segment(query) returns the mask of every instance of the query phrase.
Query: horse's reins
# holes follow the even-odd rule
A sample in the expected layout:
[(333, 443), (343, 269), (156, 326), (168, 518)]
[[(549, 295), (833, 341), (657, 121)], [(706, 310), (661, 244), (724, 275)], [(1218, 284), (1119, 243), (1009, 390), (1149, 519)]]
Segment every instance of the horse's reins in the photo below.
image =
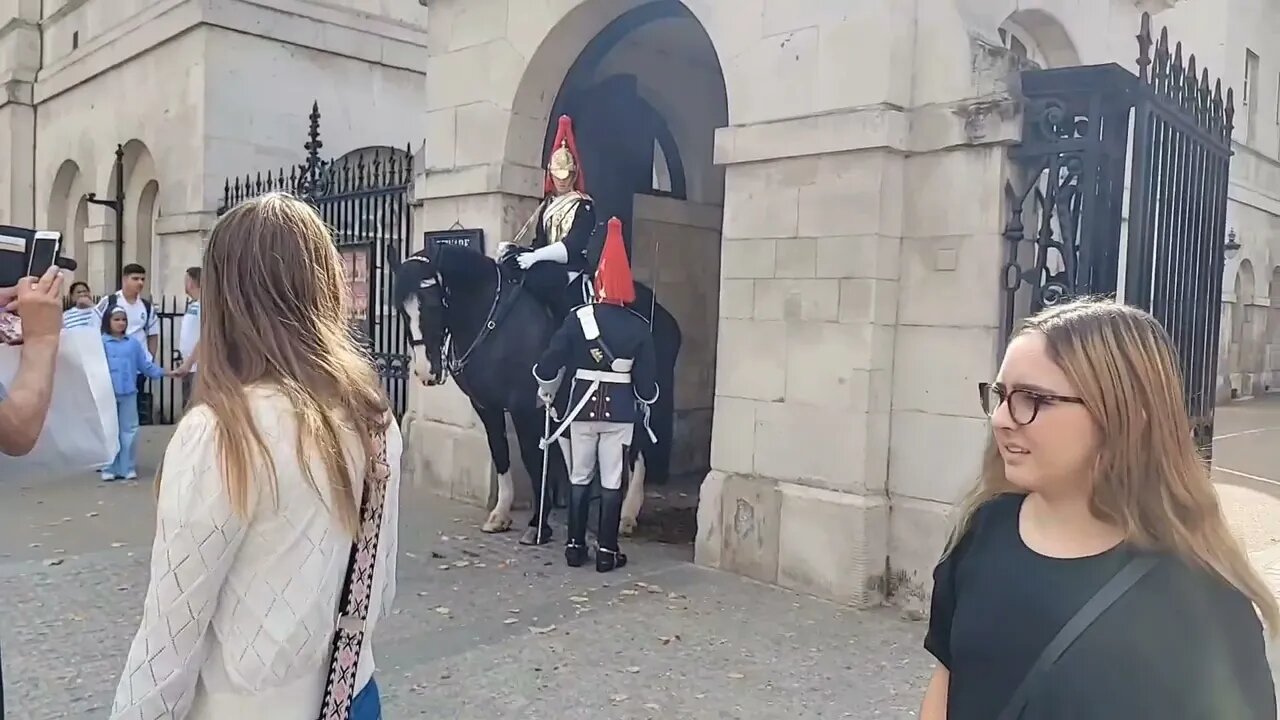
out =
[[(515, 303), (511, 301), (502, 307), (502, 276), (500, 264), (495, 263), (495, 270), (497, 277), (494, 299), (481, 328), (476, 337), (461, 357), (457, 357), (452, 340), (452, 332), (448, 323), (444, 323), (440, 352), (442, 365), (439, 384), (443, 385), (450, 375), (461, 380), (460, 376), (474, 353), (496, 328)], [(442, 289), (441, 303), (448, 311), (448, 286), (437, 271), (432, 279)], [(427, 258), (415, 255), (405, 261), (430, 262)], [(523, 277), (516, 289), (515, 296), (523, 286)]]

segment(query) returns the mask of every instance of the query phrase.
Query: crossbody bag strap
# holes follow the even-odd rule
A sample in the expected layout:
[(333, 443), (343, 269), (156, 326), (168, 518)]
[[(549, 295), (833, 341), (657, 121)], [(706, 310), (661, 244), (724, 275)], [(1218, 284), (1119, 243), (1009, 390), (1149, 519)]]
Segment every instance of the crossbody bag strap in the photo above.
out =
[(1132, 559), (1091, 597), (1061, 629), (1047, 645), (1013, 694), (996, 720), (1017, 720), (1025, 707), (1035, 686), (1039, 681), (1083, 632), (1157, 564), (1158, 558), (1147, 554)]
[(329, 671), (319, 720), (348, 720), (352, 701), (356, 693), (356, 676), (370, 604), (373, 599), (372, 587), (390, 469), (387, 458), (387, 438), (385, 431), (375, 434), (364, 481), (360, 513), (360, 524), (353, 544), (340, 598)]

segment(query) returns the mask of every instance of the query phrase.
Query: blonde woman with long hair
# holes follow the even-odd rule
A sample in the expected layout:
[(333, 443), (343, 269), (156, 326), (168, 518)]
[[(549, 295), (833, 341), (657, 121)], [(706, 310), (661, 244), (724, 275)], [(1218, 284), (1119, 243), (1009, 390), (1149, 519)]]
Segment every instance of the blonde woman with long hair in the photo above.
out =
[(1279, 619), (1275, 600), (1226, 526), (1206, 465), (1194, 446), (1177, 363), (1169, 336), (1148, 313), (1106, 301), (1078, 301), (1032, 316), (1010, 342), (996, 381), (979, 387), (993, 429), (979, 484), (935, 573), (931, 616), (925, 646), (940, 662), (924, 697), (923, 720), (1276, 720), (1276, 699), (1265, 653), (1262, 619), (1274, 630)]
[(343, 270), (329, 230), (310, 206), (287, 195), (270, 194), (233, 208), (214, 227), (204, 258), (200, 368), (193, 405), (176, 428), (157, 477), (157, 529), (142, 620), (117, 690), (110, 717), (121, 720), (187, 720), (226, 719), (316, 720), (327, 686), (339, 601), (360, 520), (367, 475), (378, 477), (385, 497), (364, 632), (354, 673), (352, 720), (380, 718), (370, 638), (390, 607), (394, 585), (401, 438), (375, 371), (350, 332)]

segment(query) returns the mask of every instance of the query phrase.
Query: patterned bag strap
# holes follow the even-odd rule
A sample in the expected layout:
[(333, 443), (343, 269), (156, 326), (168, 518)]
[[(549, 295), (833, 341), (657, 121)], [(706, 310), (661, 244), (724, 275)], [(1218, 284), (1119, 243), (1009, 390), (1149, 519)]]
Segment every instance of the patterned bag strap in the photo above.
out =
[(347, 720), (355, 693), (356, 674), (372, 595), (373, 579), (387, 486), (390, 476), (385, 432), (378, 432), (373, 439), (373, 450), (364, 480), (360, 516), (360, 525), (352, 549), (341, 596), (329, 672), (319, 720)]

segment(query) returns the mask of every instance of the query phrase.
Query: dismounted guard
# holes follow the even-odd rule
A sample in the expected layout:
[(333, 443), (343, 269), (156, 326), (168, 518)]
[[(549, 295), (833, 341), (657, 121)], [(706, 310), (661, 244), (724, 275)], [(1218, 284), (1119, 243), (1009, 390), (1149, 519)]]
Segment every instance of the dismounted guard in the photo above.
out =
[(557, 320), (562, 321), (572, 307), (589, 299), (579, 292), (573, 300), (572, 288), (581, 288), (580, 277), (588, 269), (587, 248), (597, 225), (593, 199), (585, 192), (586, 185), (570, 117), (563, 114), (559, 119), (552, 151), (548, 159), (544, 181), (544, 200), (512, 241), (512, 245), (523, 246), (532, 230), (531, 250), (516, 257), (520, 268), (526, 271), (526, 284), (555, 314)]
[(648, 321), (625, 306), (635, 300), (635, 288), (624, 245), (620, 220), (612, 217), (595, 276), (595, 301), (575, 308), (552, 339), (550, 345), (533, 369), (543, 404), (551, 405), (567, 369), (573, 377), (565, 413), (550, 442), (568, 430), (571, 448), (569, 526), (565, 555), (568, 566), (579, 567), (587, 560), (586, 531), (592, 477), (598, 465), (602, 484), (596, 570), (603, 573), (625, 565), (627, 560), (618, 548), (618, 532), (623, 498), (622, 483), (627, 454), (637, 420), (647, 418), (648, 406), (657, 400), (654, 347)]

